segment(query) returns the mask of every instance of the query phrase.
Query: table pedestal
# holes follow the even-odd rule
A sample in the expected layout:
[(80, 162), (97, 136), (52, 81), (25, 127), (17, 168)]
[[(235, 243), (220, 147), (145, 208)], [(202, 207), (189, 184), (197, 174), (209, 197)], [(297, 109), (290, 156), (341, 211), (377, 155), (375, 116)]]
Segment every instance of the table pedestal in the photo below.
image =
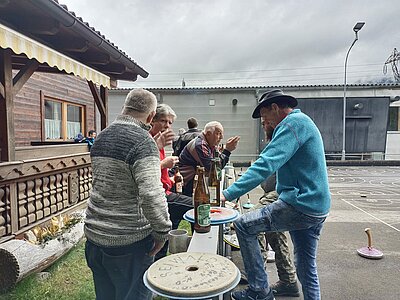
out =
[(233, 262), (226, 258), (219, 255), (206, 253), (191, 253), (185, 252), (167, 256), (153, 263), (144, 275), (144, 283), (150, 290), (162, 296), (174, 299), (208, 299), (222, 294), (234, 288), (240, 282), (240, 272)]

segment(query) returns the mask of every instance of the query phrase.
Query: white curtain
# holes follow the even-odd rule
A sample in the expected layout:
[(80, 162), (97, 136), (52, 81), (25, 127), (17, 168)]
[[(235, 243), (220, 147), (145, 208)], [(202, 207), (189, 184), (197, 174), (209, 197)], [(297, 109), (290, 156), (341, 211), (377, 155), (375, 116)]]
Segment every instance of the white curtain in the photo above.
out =
[(68, 139), (72, 139), (77, 136), (78, 133), (81, 133), (81, 123), (79, 122), (74, 122), (68, 121), (67, 124), (67, 137)]
[(57, 120), (45, 119), (45, 135), (46, 139), (61, 139), (61, 120)]

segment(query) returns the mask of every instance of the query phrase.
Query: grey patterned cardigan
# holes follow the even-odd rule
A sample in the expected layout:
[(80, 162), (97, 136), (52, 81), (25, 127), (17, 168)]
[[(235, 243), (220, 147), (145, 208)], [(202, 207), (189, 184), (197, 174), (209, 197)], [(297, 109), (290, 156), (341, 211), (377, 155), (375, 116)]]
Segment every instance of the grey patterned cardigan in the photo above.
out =
[(155, 240), (163, 241), (167, 240), (167, 234), (171, 227), (164, 190), (160, 180), (160, 167), (159, 152), (153, 139), (148, 132), (150, 127), (130, 116), (120, 115), (112, 124), (100, 133), (91, 149), (91, 155), (93, 175), (92, 189), (86, 213), (85, 228), (85, 234), (88, 240), (100, 246), (107, 247), (115, 247), (128, 245), (143, 239), (152, 233)]

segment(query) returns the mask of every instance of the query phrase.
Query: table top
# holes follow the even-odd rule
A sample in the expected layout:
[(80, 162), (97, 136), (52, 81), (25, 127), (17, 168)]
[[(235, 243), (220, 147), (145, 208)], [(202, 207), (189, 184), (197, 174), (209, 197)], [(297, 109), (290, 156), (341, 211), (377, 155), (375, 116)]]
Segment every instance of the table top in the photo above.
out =
[(224, 293), (235, 287), (240, 280), (240, 272), (233, 262), (223, 256), (207, 253), (192, 253), (184, 252), (167, 256), (153, 263), (146, 272), (144, 276), (144, 284), (151, 290), (159, 295), (176, 299), (203, 299), (213, 297)]
[[(215, 225), (228, 223), (233, 221), (239, 216), (239, 212), (236, 210), (230, 208), (222, 207), (211, 207), (211, 211), (210, 215), (211, 221), (211, 225)], [(194, 209), (190, 209), (192, 210), (187, 211), (184, 216), (184, 219), (192, 223), (194, 222)]]

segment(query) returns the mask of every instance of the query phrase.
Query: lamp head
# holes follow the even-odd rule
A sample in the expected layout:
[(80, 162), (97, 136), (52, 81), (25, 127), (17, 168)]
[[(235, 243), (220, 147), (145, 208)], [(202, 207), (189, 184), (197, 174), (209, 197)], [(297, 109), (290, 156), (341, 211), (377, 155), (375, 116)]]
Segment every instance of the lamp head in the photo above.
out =
[(365, 23), (366, 22), (359, 22), (353, 27), (353, 31), (356, 33), (360, 30), (361, 30)]

